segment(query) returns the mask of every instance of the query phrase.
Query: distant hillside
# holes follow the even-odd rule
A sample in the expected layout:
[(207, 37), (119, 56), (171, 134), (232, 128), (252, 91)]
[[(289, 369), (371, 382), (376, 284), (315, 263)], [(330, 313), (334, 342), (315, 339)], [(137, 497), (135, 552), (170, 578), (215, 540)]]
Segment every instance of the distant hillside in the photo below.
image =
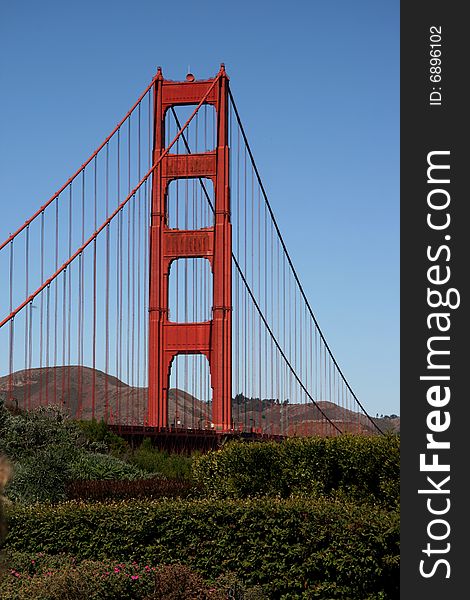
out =
[[(12, 377), (12, 399), (8, 398), (10, 376), (0, 377), (0, 397), (4, 397), (7, 405), (13, 409), (27, 410), (45, 404), (59, 404), (65, 407), (73, 418), (91, 419), (94, 412), (96, 419), (106, 418), (110, 423), (144, 424), (147, 405), (147, 388), (131, 387), (114, 377), (88, 367), (70, 366), (25, 370), (14, 373)], [(341, 407), (329, 401), (318, 401), (316, 407), (313, 403), (305, 404), (290, 404), (271, 399), (246, 398), (239, 394), (232, 401), (232, 414), (235, 428), (254, 428), (266, 433), (278, 433), (282, 429), (290, 435), (325, 434), (323, 413), (343, 432), (350, 431), (366, 433), (376, 431), (368, 418), (364, 415)], [(169, 423), (183, 427), (210, 428), (211, 405), (182, 390), (169, 389)], [(393, 416), (372, 419), (384, 431), (400, 431), (400, 418)]]
[[(252, 419), (258, 425), (262, 405), (262, 414), (266, 417), (261, 420), (275, 425), (284, 424), (286, 432), (290, 435), (302, 435), (325, 434), (325, 415), (331, 421), (343, 432), (359, 432), (368, 433), (377, 431), (367, 416), (342, 407), (329, 401), (319, 400), (316, 405), (312, 403), (304, 404), (285, 404), (272, 400), (247, 399), (237, 396), (232, 404), (232, 414), (234, 421), (237, 421), (238, 410), (242, 419), (246, 416), (246, 422), (250, 423)], [(398, 432), (400, 428), (400, 418), (376, 418), (372, 419), (382, 431)], [(264, 432), (273, 433), (269, 428), (261, 425)]]

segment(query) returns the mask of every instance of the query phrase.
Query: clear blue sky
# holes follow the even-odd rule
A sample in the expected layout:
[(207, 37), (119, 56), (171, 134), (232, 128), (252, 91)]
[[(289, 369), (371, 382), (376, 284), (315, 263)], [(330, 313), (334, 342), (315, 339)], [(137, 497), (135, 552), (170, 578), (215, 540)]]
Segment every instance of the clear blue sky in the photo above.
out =
[(176, 2), (103, 0), (3, 3), (0, 24), (0, 171), (1, 241), (24, 221), (76, 170), (122, 117), (161, 65), (167, 79), (184, 79), (188, 66), (198, 79), (213, 76), (224, 61), (232, 89), (265, 186), (290, 253), (323, 332), (349, 382), (370, 414), (399, 412), (399, 0), (307, 0), (284, 3), (240, 0), (236, 2), (180, 0)]

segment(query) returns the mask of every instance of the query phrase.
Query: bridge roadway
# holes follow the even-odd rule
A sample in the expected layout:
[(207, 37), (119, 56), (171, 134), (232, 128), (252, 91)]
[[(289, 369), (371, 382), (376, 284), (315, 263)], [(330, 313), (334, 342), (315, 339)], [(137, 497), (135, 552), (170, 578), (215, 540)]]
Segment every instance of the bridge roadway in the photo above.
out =
[(139, 446), (145, 438), (150, 438), (154, 447), (170, 452), (187, 453), (198, 450), (203, 452), (220, 448), (229, 441), (236, 440), (245, 442), (262, 441), (281, 441), (287, 437), (282, 435), (271, 435), (260, 433), (253, 428), (247, 431), (230, 431), (220, 432), (212, 429), (180, 428), (171, 427), (165, 428), (160, 428), (147, 426), (133, 425), (107, 424), (110, 430), (124, 439), (133, 447)]

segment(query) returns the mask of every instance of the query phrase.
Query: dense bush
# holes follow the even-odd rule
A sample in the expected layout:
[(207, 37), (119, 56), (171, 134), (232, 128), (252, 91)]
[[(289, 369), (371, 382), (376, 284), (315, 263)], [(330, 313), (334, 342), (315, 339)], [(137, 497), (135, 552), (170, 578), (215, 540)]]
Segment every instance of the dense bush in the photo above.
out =
[(42, 408), (23, 414), (12, 415), (0, 404), (0, 450), (9, 457), (13, 464), (13, 478), (6, 491), (8, 497), (16, 501), (57, 500), (64, 498), (64, 483), (70, 475), (70, 464), (80, 451), (84, 441), (80, 439), (80, 433), (76, 427), (68, 421), (62, 411), (57, 408)]
[(11, 414), (0, 402), (0, 451), (14, 461), (21, 460), (27, 457), (33, 457), (38, 451), (53, 448), (64, 453), (73, 455), (77, 448), (84, 448), (88, 443), (75, 422), (69, 420), (63, 410), (59, 406), (40, 407), (34, 410), (20, 414)]
[(6, 542), (7, 549), (31, 553), (41, 551), (55, 555), (66, 549), (79, 560), (93, 560), (120, 557), (143, 564), (160, 564), (182, 562), (208, 580), (214, 580), (224, 573), (233, 572), (249, 586), (261, 585), (267, 598), (396, 598), (398, 593), (399, 535), (398, 513), (365, 504), (360, 505), (328, 499), (295, 498), (286, 500), (271, 498), (259, 498), (250, 500), (156, 501), (132, 501), (103, 504), (66, 503), (59, 505), (12, 506), (8, 508), (9, 530)]
[(125, 440), (108, 429), (103, 421), (79, 421), (80, 428), (90, 442), (103, 444), (110, 454), (123, 459), (148, 473), (156, 473), (164, 477), (178, 479), (184, 478), (189, 480), (191, 473), (191, 466), (192, 458), (181, 454), (171, 454), (164, 450), (160, 450), (154, 447), (150, 438), (144, 438), (139, 448), (133, 450)]
[(129, 459), (132, 464), (149, 473), (158, 473), (164, 477), (181, 479), (182, 478), (189, 479), (191, 475), (191, 467), (193, 458), (179, 454), (170, 454), (165, 451), (159, 450), (153, 447), (150, 438), (145, 438), (139, 448), (133, 452)]
[(13, 463), (13, 477), (6, 490), (6, 494), (11, 500), (19, 502), (56, 502), (66, 499), (66, 485), (71, 481), (77, 479), (116, 479), (131, 480), (144, 477), (148, 479), (148, 474), (139, 468), (107, 453), (106, 439), (89, 439), (77, 422), (70, 420), (61, 408), (56, 406), (42, 407), (25, 413), (13, 415), (0, 404), (0, 451), (5, 453)]
[(79, 421), (78, 424), (79, 428), (90, 442), (99, 443), (103, 444), (112, 455), (120, 457), (125, 457), (130, 454), (131, 450), (129, 446), (125, 440), (110, 430), (104, 421), (98, 421), (95, 419), (88, 421)]
[(133, 480), (144, 477), (149, 477), (143, 471), (112, 456), (78, 450), (73, 453), (68, 453), (61, 447), (40, 449), (34, 456), (28, 456), (14, 463), (14, 476), (6, 491), (8, 497), (14, 501), (26, 503), (43, 502), (56, 502), (67, 499), (66, 489), (68, 484), (76, 479), (85, 480)]
[(230, 443), (221, 450), (207, 453), (196, 458), (193, 464), (193, 478), (205, 491), (208, 496), (222, 498), (244, 498), (254, 496), (274, 496), (285, 498), (294, 495), (316, 496), (323, 495), (345, 497), (353, 501), (378, 503), (389, 508), (397, 508), (399, 499), (399, 437), (392, 435), (383, 437), (367, 436), (344, 436), (330, 438), (290, 438), (281, 443)]
[(72, 480), (135, 480), (139, 478), (149, 478), (145, 472), (134, 465), (128, 463), (114, 456), (99, 453), (83, 452), (76, 456), (74, 461), (70, 465)]

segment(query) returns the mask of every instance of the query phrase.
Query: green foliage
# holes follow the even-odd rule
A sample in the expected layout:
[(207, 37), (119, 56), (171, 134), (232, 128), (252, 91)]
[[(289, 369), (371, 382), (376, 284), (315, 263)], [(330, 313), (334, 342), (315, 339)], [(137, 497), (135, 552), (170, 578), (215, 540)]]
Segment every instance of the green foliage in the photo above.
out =
[(344, 436), (330, 438), (315, 437), (309, 438), (291, 438), (279, 443), (274, 442), (242, 443), (230, 443), (221, 450), (207, 453), (196, 458), (193, 463), (193, 479), (202, 486), (208, 496), (218, 498), (245, 498), (255, 496), (272, 496), (286, 498), (292, 495), (341, 497), (359, 502), (379, 503), (388, 508), (397, 508), (399, 499), (399, 437), (392, 435), (383, 437), (367, 436)]
[(39, 451), (51, 448), (57, 448), (64, 452), (74, 452), (77, 448), (85, 446), (86, 442), (76, 423), (68, 419), (61, 407), (57, 406), (40, 407), (34, 410), (15, 415), (11, 414), (0, 404), (0, 451), (14, 461), (33, 456)]
[(74, 462), (70, 465), (71, 471), (71, 475), (70, 479), (76, 480), (133, 480), (147, 476), (145, 472), (132, 464), (128, 464), (115, 456), (97, 453), (83, 452), (76, 456)]
[(217, 589), (221, 591), (221, 600), (231, 599), (236, 600), (266, 600), (266, 595), (262, 587), (258, 585), (252, 586), (248, 586), (234, 573), (227, 573), (218, 577), (215, 583)]
[(159, 450), (153, 447), (150, 438), (145, 438), (139, 448), (135, 450), (130, 458), (130, 462), (148, 473), (157, 473), (164, 477), (189, 479), (191, 474), (192, 457), (189, 457), (178, 454), (169, 454), (168, 452)]
[(99, 421), (93, 419), (90, 421), (79, 421), (79, 427), (89, 441), (91, 442), (103, 444), (108, 451), (114, 456), (123, 457), (127, 456), (130, 452), (129, 446), (125, 440), (111, 431), (103, 420)]
[(181, 562), (207, 579), (214, 581), (223, 574), (233, 571), (248, 587), (261, 586), (267, 598), (381, 598), (396, 598), (398, 593), (399, 537), (399, 520), (397, 512), (386, 511), (370, 504), (359, 505), (332, 499), (291, 498), (286, 500), (262, 497), (245, 500), (204, 500), (130, 501), (102, 504), (89, 504), (70, 502), (58, 505), (12, 506), (8, 508), (9, 528), (6, 545), (9, 550), (58, 554), (65, 548), (79, 560), (111, 559), (118, 556), (142, 564), (168, 564)]
[(36, 410), (14, 415), (7, 411), (2, 404), (0, 408), (0, 448), (13, 462), (14, 476), (6, 491), (7, 496), (13, 501), (29, 503), (34, 502), (57, 502), (67, 499), (66, 486), (75, 480), (114, 480), (129, 481), (139, 479), (148, 479), (150, 474), (168, 478), (189, 479), (191, 470), (191, 459), (180, 455), (170, 455), (152, 448), (150, 440), (145, 440), (139, 449), (133, 453), (125, 441), (107, 428), (104, 422), (78, 422), (70, 420), (60, 407), (42, 407)]
[(11, 500), (24, 503), (43, 502), (58, 502), (67, 498), (66, 487), (72, 480), (134, 480), (148, 476), (144, 471), (113, 456), (96, 453), (92, 453), (78, 449), (74, 452), (66, 452), (62, 447), (39, 450), (34, 456), (27, 457), (15, 464), (13, 478), (7, 489), (7, 495)]
[(6, 495), (13, 501), (28, 503), (35, 502), (57, 502), (66, 499), (66, 485), (73, 480), (113, 479), (132, 480), (148, 476), (143, 470), (114, 456), (98, 452), (106, 449), (106, 443), (114, 441), (114, 437), (100, 439), (98, 435), (93, 439), (87, 437), (77, 422), (70, 420), (60, 407), (43, 407), (21, 414), (13, 415), (0, 405), (0, 449), (13, 461), (13, 477), (6, 490)]
[(84, 442), (78, 429), (66, 416), (59, 407), (42, 407), (34, 411), (22, 414), (12, 415), (4, 407), (0, 407), (0, 427), (0, 448), (13, 462), (13, 478), (6, 490), (7, 496), (12, 500), (28, 502), (41, 501), (57, 501), (64, 498), (64, 483), (71, 476), (70, 464), (78, 454)]
[(14, 501), (30, 503), (44, 501), (56, 502), (65, 499), (65, 483), (71, 476), (71, 470), (69, 464), (71, 454), (60, 448), (42, 448), (33, 456), (28, 456), (14, 464), (14, 475), (6, 491), (7, 497)]

